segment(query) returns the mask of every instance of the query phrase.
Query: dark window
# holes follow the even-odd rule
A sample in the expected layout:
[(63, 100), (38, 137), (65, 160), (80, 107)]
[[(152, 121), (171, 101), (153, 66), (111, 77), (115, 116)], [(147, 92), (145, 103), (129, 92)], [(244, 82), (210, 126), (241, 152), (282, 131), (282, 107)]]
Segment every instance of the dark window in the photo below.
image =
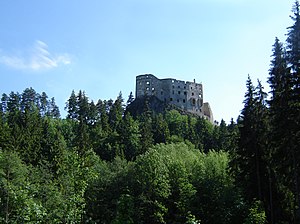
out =
[(163, 91), (161, 91), (161, 95), (163, 95)]
[(185, 99), (183, 99), (183, 103), (185, 103)]
[(177, 87), (180, 88), (180, 86)]
[(187, 92), (185, 90), (184, 95), (187, 95)]
[(170, 97), (170, 101), (173, 101), (172, 97), (171, 99)]
[(173, 89), (172, 94), (174, 94), (174, 90)]
[(177, 99), (178, 104), (179, 103), (179, 99)]
[(194, 96), (194, 93), (192, 91), (192, 96)]
[(178, 95), (179, 94), (182, 92), (178, 91)]
[(195, 105), (196, 104), (196, 100), (194, 99), (192, 99), (192, 104)]
[(174, 89), (174, 86), (171, 87)]

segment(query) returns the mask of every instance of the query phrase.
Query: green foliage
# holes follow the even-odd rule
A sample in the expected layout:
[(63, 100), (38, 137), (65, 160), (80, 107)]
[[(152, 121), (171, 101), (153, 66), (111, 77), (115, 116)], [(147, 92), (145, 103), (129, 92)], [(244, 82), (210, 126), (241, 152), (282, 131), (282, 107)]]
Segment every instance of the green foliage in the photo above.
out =
[(113, 161), (109, 162), (99, 161), (96, 165), (96, 172), (99, 176), (90, 183), (85, 193), (85, 197), (87, 205), (86, 208), (85, 220), (89, 220), (97, 223), (101, 222), (106, 223), (110, 223), (114, 220), (117, 222), (125, 219), (130, 220), (130, 215), (133, 211), (127, 210), (125, 215), (123, 213), (124, 209), (123, 204), (125, 199), (132, 200), (128, 191), (128, 181), (132, 180), (129, 174), (131, 167), (131, 163), (129, 163), (125, 160), (118, 157)]
[(134, 214), (134, 202), (132, 196), (128, 194), (122, 194), (119, 199), (117, 204), (117, 208), (116, 217), (113, 221), (112, 223), (115, 224), (132, 224), (134, 223), (132, 218)]
[(1, 197), (0, 204), (0, 219), (2, 223), (42, 223), (45, 212), (41, 204), (32, 197), (34, 191), (34, 187), (28, 182), (27, 177), (28, 179), (29, 168), (22, 162), (20, 158), (16, 153), (12, 152), (4, 151), (0, 151), (0, 173), (1, 177), (0, 182), (0, 193)]
[[(54, 99), (48, 100), (46, 93), (38, 94), (32, 89), (27, 89), (21, 94), (13, 92), (9, 95), (3, 94), (1, 101), (0, 145), (1, 149), (1, 190), (0, 201), (1, 209), (0, 216), (2, 222), (17, 220), (23, 223), (133, 223), (184, 223), (197, 222), (210, 212), (206, 204), (213, 195), (210, 189), (219, 190), (219, 195), (223, 195), (222, 183), (227, 188), (225, 179), (231, 181), (226, 170), (229, 161), (217, 165), (221, 160), (218, 156), (208, 163), (205, 155), (198, 150), (204, 147), (207, 152), (213, 147), (219, 150), (221, 143), (213, 141), (221, 137), (214, 137), (219, 131), (219, 127), (215, 127), (205, 120), (181, 114), (174, 110), (163, 114), (153, 114), (145, 102), (144, 113), (135, 119), (127, 112), (124, 116), (123, 100), (120, 94), (116, 101), (99, 101), (95, 105), (81, 90), (77, 95), (73, 90), (66, 107), (68, 114), (66, 119), (59, 118)], [(230, 210), (224, 209), (219, 213), (231, 220), (233, 215), (224, 214)], [(206, 188), (206, 177), (213, 184)], [(213, 170), (214, 175), (209, 173), (215, 165), (220, 168)], [(216, 204), (220, 203), (220, 197), (215, 197)], [(226, 144), (228, 139), (224, 138), (222, 144)], [(226, 124), (221, 128), (225, 133)], [(218, 185), (215, 189), (214, 184)]]
[(249, 208), (249, 213), (247, 217), (244, 222), (244, 224), (262, 224), (267, 223), (265, 212), (261, 201), (255, 201), (252, 205), (250, 209)]

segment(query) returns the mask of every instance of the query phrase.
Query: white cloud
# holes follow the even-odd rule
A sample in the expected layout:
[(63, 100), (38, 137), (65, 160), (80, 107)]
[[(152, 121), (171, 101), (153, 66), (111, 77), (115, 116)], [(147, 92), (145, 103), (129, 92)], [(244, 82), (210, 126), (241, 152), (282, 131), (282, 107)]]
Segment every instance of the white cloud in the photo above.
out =
[(60, 65), (66, 65), (71, 63), (71, 59), (70, 55), (66, 53), (60, 54), (53, 54), (48, 51), (48, 46), (44, 41), (37, 40), (34, 45), (29, 51), (22, 52), (22, 55), (8, 55), (0, 54), (0, 63), (12, 68), (19, 70), (25, 70), (36, 71), (47, 70), (58, 67)]

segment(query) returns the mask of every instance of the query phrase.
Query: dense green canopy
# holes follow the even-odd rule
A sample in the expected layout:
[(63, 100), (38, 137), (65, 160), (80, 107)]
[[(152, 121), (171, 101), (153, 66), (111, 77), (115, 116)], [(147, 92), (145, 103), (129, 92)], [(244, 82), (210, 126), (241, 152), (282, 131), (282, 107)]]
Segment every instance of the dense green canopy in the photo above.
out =
[[(85, 91), (72, 92), (66, 104), (67, 117), (62, 119), (54, 98), (48, 98), (46, 93), (38, 93), (30, 87), (21, 92), (2, 93), (0, 108), (0, 223), (157, 223), (205, 223), (209, 224), (256, 223), (300, 223), (300, 148), (300, 13), (298, 0), (294, 3), (292, 19), (294, 23), (288, 30), (286, 44), (281, 43), (277, 37), (275, 41), (268, 81), (271, 91), (268, 99), (260, 80), (255, 87), (249, 75), (246, 84), (246, 91), (243, 108), (237, 122), (213, 124), (203, 118), (187, 114), (182, 114), (180, 110), (165, 108), (161, 111), (152, 111), (148, 100), (137, 103), (131, 93), (125, 106), (121, 92), (115, 100), (106, 100), (90, 101)], [(134, 108), (140, 106), (133, 115), (126, 109), (135, 101)]]

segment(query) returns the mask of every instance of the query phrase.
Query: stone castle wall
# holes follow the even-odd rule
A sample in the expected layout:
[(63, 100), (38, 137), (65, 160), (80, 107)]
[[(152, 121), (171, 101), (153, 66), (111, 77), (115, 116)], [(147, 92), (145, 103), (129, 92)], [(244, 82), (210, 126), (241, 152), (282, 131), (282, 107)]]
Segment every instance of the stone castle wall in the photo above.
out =
[(201, 83), (191, 82), (187, 81), (183, 81), (170, 78), (166, 79), (159, 79), (151, 74), (147, 74), (143, 75), (136, 76), (136, 98), (138, 98), (146, 95), (151, 96), (156, 96), (160, 100), (166, 103), (174, 105), (182, 109), (200, 116), (204, 116), (208, 119), (213, 122), (212, 113), (208, 103), (203, 103), (203, 88)]

